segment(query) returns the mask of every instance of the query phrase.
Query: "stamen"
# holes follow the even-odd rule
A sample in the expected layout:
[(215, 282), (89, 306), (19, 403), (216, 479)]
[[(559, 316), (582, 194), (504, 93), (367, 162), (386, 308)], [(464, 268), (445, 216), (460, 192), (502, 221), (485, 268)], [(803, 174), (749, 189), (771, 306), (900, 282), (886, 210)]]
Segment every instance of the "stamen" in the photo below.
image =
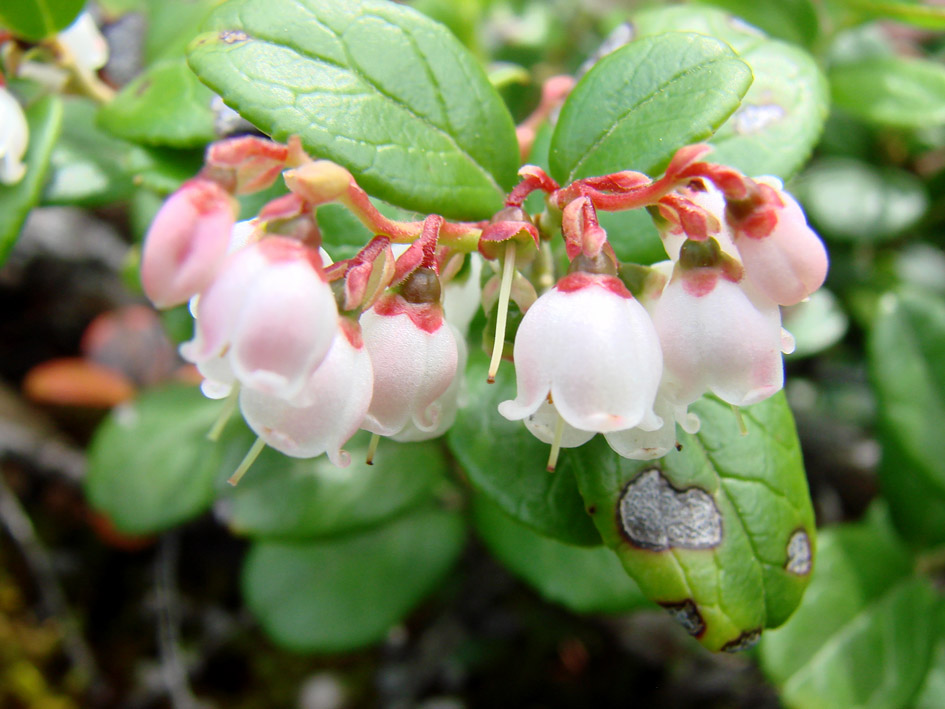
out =
[(227, 481), (231, 486), (236, 486), (258, 457), (266, 446), (265, 442), (260, 436), (254, 443), (236, 470)]
[(206, 435), (207, 439), (213, 442), (218, 442), (223, 430), (237, 407), (239, 395), (239, 384), (234, 384), (230, 393), (226, 398), (222, 409), (218, 417)]
[(494, 345), (487, 378), (488, 383), (494, 383), (496, 374), (500, 364), (505, 341), (505, 336), (512, 283), (515, 270), (515, 253), (516, 245), (514, 240), (510, 239), (505, 250), (500, 288), (497, 309), (497, 321)]
[(564, 421), (560, 414), (556, 414), (556, 421), (554, 435), (551, 449), (547, 465), (547, 471), (552, 474), (555, 470), (560, 452), (564, 429)]
[(373, 460), (376, 453), (381, 436), (376, 433), (372, 435), (369, 445), (366, 458), (366, 463), (369, 465), (373, 465)]
[(732, 405), (732, 410), (735, 415), (740, 434), (744, 436), (748, 434), (748, 430), (739, 407)]

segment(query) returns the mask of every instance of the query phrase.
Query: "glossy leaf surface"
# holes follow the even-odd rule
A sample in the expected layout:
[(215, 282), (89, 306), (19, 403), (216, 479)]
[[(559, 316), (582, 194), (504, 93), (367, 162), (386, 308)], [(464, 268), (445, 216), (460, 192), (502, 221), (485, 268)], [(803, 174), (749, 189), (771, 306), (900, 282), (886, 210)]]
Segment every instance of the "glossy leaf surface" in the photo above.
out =
[(752, 80), (750, 69), (724, 43), (708, 37), (685, 33), (668, 33), (637, 40), (605, 56), (580, 80), (563, 106), (552, 140), (550, 158), (551, 175), (562, 184), (578, 178), (630, 169), (654, 175), (665, 167), (677, 148), (708, 138), (736, 109)]
[(498, 414), (497, 403), (515, 397), (515, 382), (513, 368), (504, 363), (498, 373), (495, 384), (486, 384), (488, 360), (481, 352), (471, 353), (467, 374), (469, 396), (448, 436), (450, 448), (464, 468), (472, 485), (510, 516), (544, 535), (566, 543), (591, 546), (600, 544), (600, 537), (586, 512), (575, 482), (570, 461), (564, 456), (554, 475), (546, 471), (549, 447), (534, 437), (520, 421), (512, 422)]
[(502, 194), (514, 184), (519, 152), (511, 117), (476, 60), (447, 29), (408, 7), (372, 0), (351, 1), (235, 0), (216, 10), (207, 25), (212, 31), (202, 35), (190, 47), (189, 62), (199, 77), (245, 117), (279, 141), (297, 133), (310, 153), (345, 165), (368, 192), (397, 206), (459, 218), (484, 219), (502, 206)]
[(799, 605), (813, 565), (814, 519), (794, 424), (782, 393), (771, 398), (741, 411), (748, 433), (741, 436), (732, 408), (716, 399), (702, 399), (694, 408), (703, 423), (697, 435), (679, 435), (680, 448), (658, 461), (633, 461), (616, 456), (602, 439), (591, 442), (573, 453), (579, 487), (606, 544), (615, 550), (646, 596), (665, 607), (709, 649), (739, 650), (755, 642), (762, 629), (782, 624)]

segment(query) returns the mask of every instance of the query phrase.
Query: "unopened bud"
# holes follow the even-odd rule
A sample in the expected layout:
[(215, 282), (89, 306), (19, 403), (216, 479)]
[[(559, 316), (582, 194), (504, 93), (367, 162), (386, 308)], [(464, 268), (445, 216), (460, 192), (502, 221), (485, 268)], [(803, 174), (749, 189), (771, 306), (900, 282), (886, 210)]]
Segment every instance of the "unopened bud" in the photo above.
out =
[(287, 171), (284, 175), (285, 182), (289, 189), (310, 204), (315, 205), (329, 203), (338, 199), (346, 193), (352, 181), (352, 176), (346, 169), (330, 161), (320, 160), (304, 164), (297, 168)]

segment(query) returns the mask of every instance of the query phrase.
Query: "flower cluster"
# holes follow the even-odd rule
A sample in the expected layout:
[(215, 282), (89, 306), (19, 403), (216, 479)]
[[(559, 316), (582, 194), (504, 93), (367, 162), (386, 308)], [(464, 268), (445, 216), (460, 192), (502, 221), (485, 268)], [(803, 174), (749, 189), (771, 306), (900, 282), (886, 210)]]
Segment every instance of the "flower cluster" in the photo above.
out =
[[(204, 394), (236, 403), (261, 442), (293, 457), (327, 455), (337, 466), (349, 463), (343, 444), (359, 429), (398, 440), (419, 440), (441, 435), (455, 419), (466, 361), (465, 329), (479, 300), (495, 317), (491, 381), (503, 356), (514, 361), (518, 395), (498, 406), (503, 417), (522, 421), (534, 435), (553, 446), (548, 468), (553, 470), (560, 447), (579, 446), (599, 432), (620, 455), (641, 460), (663, 456), (676, 444), (676, 424), (693, 433), (700, 424), (688, 407), (708, 392), (735, 406), (750, 405), (776, 393), (783, 384), (782, 353), (792, 349), (791, 337), (781, 329), (779, 306), (797, 303), (818, 288), (826, 277), (827, 255), (794, 199), (772, 178), (750, 179), (729, 168), (701, 161), (705, 146), (682, 148), (659, 181), (630, 171), (578, 181), (561, 188), (538, 168), (526, 166), (504, 209), (487, 223), (451, 223), (434, 214), (418, 222), (398, 222), (382, 216), (346, 170), (332, 163), (311, 160), (295, 141), (282, 145), (258, 138), (236, 138), (210, 146), (204, 171), (173, 194), (158, 213), (145, 241), (141, 281), (150, 300), (164, 308), (190, 301), (196, 335), (180, 351), (204, 375)], [(597, 218), (597, 211), (650, 207), (670, 260), (651, 266), (619, 263)], [(354, 257), (334, 264), (321, 248), (317, 211), (331, 201), (344, 205), (377, 235)], [(239, 223), (237, 195), (268, 188), (282, 174), (290, 193), (267, 204), (254, 219)], [(555, 283), (549, 224), (559, 224), (569, 271)], [(546, 193), (547, 211), (536, 220), (521, 208), (526, 195), (537, 189)], [(506, 317), (512, 300), (524, 314), (511, 347), (506, 347)], [(479, 292), (481, 262), (473, 251), (494, 262), (495, 273)]]

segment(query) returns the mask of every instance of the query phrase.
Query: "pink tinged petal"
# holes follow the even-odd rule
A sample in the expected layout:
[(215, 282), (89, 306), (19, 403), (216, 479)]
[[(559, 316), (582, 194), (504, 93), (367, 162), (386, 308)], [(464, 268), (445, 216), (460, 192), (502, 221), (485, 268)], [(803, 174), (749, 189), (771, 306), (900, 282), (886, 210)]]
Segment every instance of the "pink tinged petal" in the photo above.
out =
[(654, 409), (662, 419), (663, 423), (657, 430), (646, 431), (639, 427), (606, 433), (604, 435), (611, 448), (621, 456), (629, 459), (642, 460), (649, 460), (661, 457), (670, 452), (676, 446), (676, 421), (674, 417), (674, 405), (667, 399), (658, 395)]
[(780, 315), (778, 307), (759, 294), (750, 291), (750, 283), (744, 288), (722, 277), (715, 279), (714, 287), (706, 291), (686, 288), (686, 280), (693, 272), (677, 275), (665, 289), (654, 311), (654, 321), (663, 348), (666, 393), (677, 406), (687, 406), (709, 390), (727, 402), (739, 406), (748, 405), (769, 397), (783, 386)]
[(228, 361), (225, 357), (214, 357), (197, 363), (197, 370), (205, 377), (201, 385), (201, 391), (208, 399), (221, 399), (229, 396), (236, 380)]
[(4, 86), (0, 85), (0, 184), (10, 185), (15, 184), (21, 180), (25, 173), (27, 168), (23, 161), (29, 138), (29, 128), (22, 107), (14, 97)]
[(420, 430), (411, 418), (399, 433), (391, 437), (399, 442), (407, 442), (427, 440), (441, 436), (449, 430), (455, 421), (459, 407), (464, 404), (465, 394), (465, 379), (464, 374), (467, 361), (467, 347), (464, 337), (454, 325), (449, 325), (452, 330), (457, 347), (457, 372), (446, 391), (435, 402), (440, 411), (436, 427), (428, 431)]
[[(721, 191), (709, 184), (704, 192), (690, 189), (681, 190), (682, 194), (713, 215), (719, 220), (720, 230), (718, 234), (713, 234), (723, 252), (737, 259), (739, 258), (738, 251), (733, 241), (733, 236), (731, 228), (725, 220), (725, 200)], [(672, 261), (678, 260), (681, 247), (686, 240), (688, 236), (678, 224), (670, 223), (666, 228), (659, 230), (667, 254)]]
[(742, 232), (736, 234), (736, 244), (748, 277), (765, 296), (781, 305), (793, 305), (808, 297), (822, 285), (826, 277), (828, 262), (825, 246), (819, 237), (809, 226), (800, 205), (790, 194), (777, 189), (777, 195), (784, 206), (776, 209), (776, 220), (773, 230), (761, 239)]
[(555, 406), (567, 424), (585, 431), (607, 432), (641, 425), (649, 429), (658, 428), (661, 422), (652, 409), (662, 371), (662, 360), (658, 340), (650, 318), (642, 306), (630, 296), (614, 277), (574, 274), (563, 279), (556, 288), (540, 297), (527, 312), (517, 333), (514, 352), (518, 390), (516, 399), (499, 404), (499, 413), (512, 420), (522, 419), (536, 412), (549, 393)]
[(303, 458), (313, 457), (326, 453), (334, 465), (345, 467), (350, 463), (350, 456), (341, 448), (359, 428), (369, 407), (373, 389), (373, 376), (371, 362), (365, 347), (355, 345), (343, 334), (338, 334), (321, 366), (310, 376), (305, 388), (307, 395), (314, 403), (307, 406), (294, 406), (283, 399), (250, 389), (242, 389), (240, 395), (240, 407), (249, 426), (270, 446), (289, 456)]
[(337, 307), (330, 287), (305, 259), (274, 263), (259, 274), (241, 310), (233, 332), (229, 358), (235, 375), (244, 385), (274, 395), (290, 399), (302, 390), (310, 374), (324, 359), (337, 331)]
[[(544, 443), (552, 445), (554, 441), (555, 432), (560, 416), (553, 404), (544, 401), (535, 412), (525, 417), (524, 422), (527, 429), (537, 438)], [(561, 448), (568, 448), (577, 447), (584, 444), (597, 434), (593, 431), (585, 431), (577, 429), (564, 422), (562, 430), (562, 436), (559, 444)]]
[(164, 308), (184, 303), (211, 283), (225, 259), (238, 206), (234, 199), (215, 183), (197, 178), (186, 183), (163, 204), (151, 225), (145, 239), (141, 269), (142, 284), (146, 294), (156, 306)]
[(388, 296), (362, 315), (361, 324), (365, 345), (371, 357), (375, 374), (374, 393), (370, 409), (362, 427), (383, 437), (399, 434), (411, 420), (420, 431), (431, 432), (437, 428), (442, 408), (437, 399), (446, 392), (456, 375), (458, 358), (457, 344), (452, 331), (444, 322), (439, 304), (409, 304), (398, 296)]

